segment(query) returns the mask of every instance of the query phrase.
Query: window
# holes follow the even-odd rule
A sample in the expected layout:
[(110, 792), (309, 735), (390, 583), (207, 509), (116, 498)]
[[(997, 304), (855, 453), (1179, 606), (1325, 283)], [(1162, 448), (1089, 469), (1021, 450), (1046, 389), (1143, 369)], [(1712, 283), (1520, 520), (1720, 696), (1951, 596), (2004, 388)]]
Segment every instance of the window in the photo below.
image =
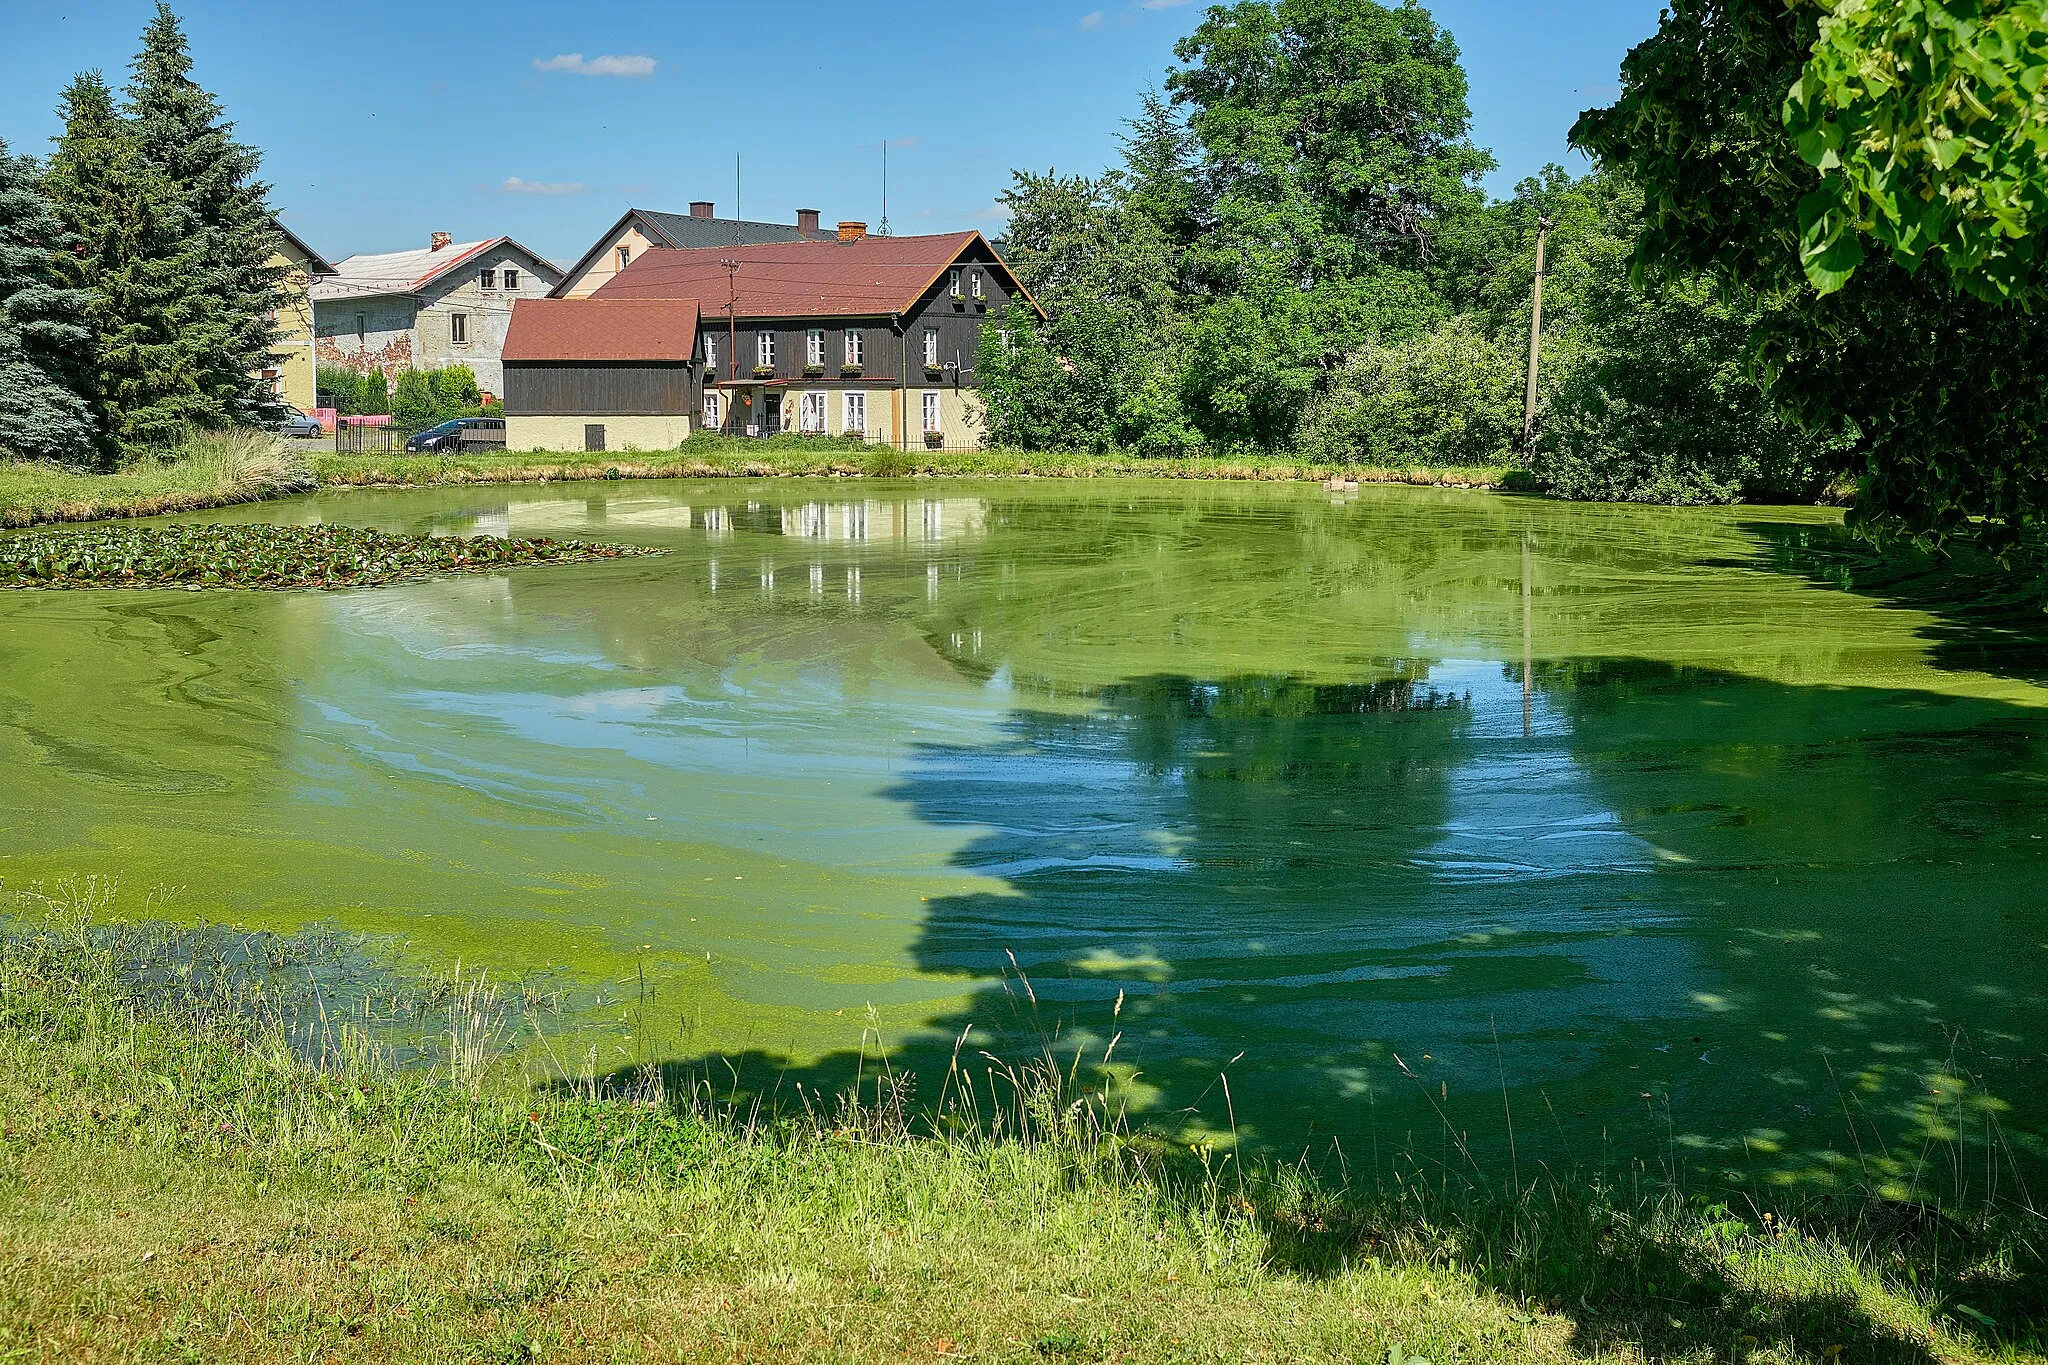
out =
[(866, 430), (866, 394), (862, 392), (848, 392), (843, 395), (844, 405), (844, 431), (850, 435), (864, 435)]
[(977, 300), (985, 298), (983, 272), (977, 268), (971, 272), (970, 279), (972, 297)]
[(702, 426), (705, 431), (719, 431), (722, 426), (722, 395), (716, 391), (707, 391), (703, 397)]
[(757, 367), (773, 368), (775, 364), (775, 337), (772, 331), (764, 331), (757, 335)]
[(949, 290), (952, 297), (957, 298), (962, 297), (961, 274), (960, 269), (952, 269), (950, 273), (950, 279)]
[(863, 365), (864, 343), (862, 330), (856, 328), (847, 328), (844, 335), (844, 365), (849, 368), (858, 368)]
[(355, 317), (357, 338), (360, 346), (366, 343), (366, 313), (358, 312)]
[(459, 312), (450, 313), (449, 322), (451, 343), (459, 345), (467, 344), (467, 314)]
[(825, 363), (825, 335), (822, 329), (812, 329), (807, 333), (806, 344), (806, 364), (810, 366), (822, 368)]
[(1006, 354), (1014, 352), (1014, 340), (1010, 328), (997, 328), (997, 335), (1001, 348)]
[(801, 395), (799, 420), (800, 431), (805, 434), (824, 434), (826, 430), (827, 396), (824, 392), (806, 392)]
[(513, 268), (506, 268), (503, 272), (503, 288), (509, 291), (515, 291), (519, 288), (520, 280), (520, 272)]
[(493, 269), (485, 269), (480, 272), (479, 283), (482, 288), (488, 290), (495, 289), (497, 285), (497, 272)]
[(927, 369), (937, 369), (940, 365), (940, 334), (937, 328), (927, 328), (924, 333), (923, 346), (923, 363)]
[(941, 396), (939, 392), (927, 390), (922, 395), (923, 430), (928, 434), (940, 433), (943, 429), (941, 414)]
[(632, 255), (631, 246), (622, 245), (616, 248), (617, 269), (623, 271), (629, 265)]
[(717, 373), (718, 363), (717, 340), (715, 336), (705, 335), (704, 340), (707, 376), (713, 376)]

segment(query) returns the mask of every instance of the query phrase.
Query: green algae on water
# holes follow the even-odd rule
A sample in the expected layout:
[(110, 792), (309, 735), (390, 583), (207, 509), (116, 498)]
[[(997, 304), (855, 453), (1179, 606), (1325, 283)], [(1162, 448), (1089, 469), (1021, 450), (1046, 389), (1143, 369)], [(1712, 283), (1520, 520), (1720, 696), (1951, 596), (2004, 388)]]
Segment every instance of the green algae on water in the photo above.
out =
[(587, 561), (653, 554), (660, 550), (546, 538), (453, 537), (399, 534), (335, 525), (286, 526), (260, 525), (107, 526), (75, 531), (37, 533), (0, 540), (0, 588), (211, 587), (253, 589), (336, 589), (371, 586), (446, 574), (485, 572), (513, 566)]

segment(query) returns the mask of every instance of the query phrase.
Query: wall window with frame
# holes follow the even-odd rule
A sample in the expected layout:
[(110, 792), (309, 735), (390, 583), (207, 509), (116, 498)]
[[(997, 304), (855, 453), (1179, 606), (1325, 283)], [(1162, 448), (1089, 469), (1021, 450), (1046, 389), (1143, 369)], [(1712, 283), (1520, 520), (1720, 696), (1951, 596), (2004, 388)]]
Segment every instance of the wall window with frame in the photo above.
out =
[(718, 341), (716, 337), (707, 334), (704, 338), (704, 343), (706, 359), (706, 372), (707, 378), (715, 378), (718, 368)]
[(922, 407), (923, 431), (928, 434), (935, 434), (944, 431), (941, 413), (941, 394), (936, 391), (925, 391), (922, 395)]
[(702, 430), (716, 432), (722, 428), (722, 395), (714, 390), (705, 392), (703, 398), (702, 421)]
[(820, 329), (812, 329), (807, 332), (806, 341), (806, 366), (822, 368), (825, 363), (826, 347), (824, 330)]
[(520, 271), (513, 268), (505, 268), (503, 272), (503, 288), (509, 291), (517, 291), (520, 286)]
[(616, 269), (622, 271), (627, 268), (632, 258), (632, 250), (630, 246), (621, 245), (616, 248)]
[(800, 400), (799, 427), (803, 434), (825, 434), (827, 427), (827, 394), (821, 391), (802, 393)]
[(962, 298), (962, 272), (958, 269), (952, 269), (950, 273), (949, 288), (950, 295), (955, 298)]
[(981, 270), (977, 269), (970, 272), (970, 285), (972, 297), (977, 300), (985, 299), (984, 286), (984, 276)]
[(775, 334), (771, 331), (763, 331), (757, 335), (757, 359), (756, 363), (758, 367), (771, 368), (775, 365)]
[(480, 287), (487, 290), (491, 290), (497, 288), (497, 273), (495, 269), (485, 269), (480, 271), (479, 280)]
[(366, 313), (358, 312), (355, 316), (356, 333), (359, 346), (366, 345)]
[(464, 345), (468, 343), (467, 313), (455, 312), (449, 315), (449, 335), (452, 344)]
[(867, 394), (863, 392), (845, 392), (843, 396), (843, 429), (847, 435), (864, 435), (867, 427)]
[(923, 363), (927, 369), (937, 369), (940, 365), (940, 335), (937, 328), (927, 328), (924, 333), (923, 342)]
[(864, 337), (860, 328), (847, 328), (844, 334), (844, 365), (849, 368), (860, 368), (864, 363)]

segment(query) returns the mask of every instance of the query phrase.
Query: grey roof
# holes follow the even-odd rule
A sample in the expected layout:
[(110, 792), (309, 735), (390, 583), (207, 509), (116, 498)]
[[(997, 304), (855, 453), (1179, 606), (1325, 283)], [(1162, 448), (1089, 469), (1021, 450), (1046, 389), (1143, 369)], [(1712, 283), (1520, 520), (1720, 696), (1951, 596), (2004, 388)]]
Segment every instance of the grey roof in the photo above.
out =
[(806, 239), (795, 225), (695, 217), (688, 215), (637, 209), (637, 216), (672, 247), (689, 248), (734, 245), (761, 245)]

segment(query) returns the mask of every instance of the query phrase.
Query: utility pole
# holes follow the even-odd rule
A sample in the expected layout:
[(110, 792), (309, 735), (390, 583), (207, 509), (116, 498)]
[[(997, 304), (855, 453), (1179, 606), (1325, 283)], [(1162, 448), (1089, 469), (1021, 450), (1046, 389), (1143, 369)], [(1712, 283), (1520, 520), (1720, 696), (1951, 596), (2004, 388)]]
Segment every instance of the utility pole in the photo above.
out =
[[(727, 270), (729, 281), (729, 293), (728, 314), (729, 324), (728, 377), (736, 381), (736, 274), (741, 265), (737, 259), (721, 259), (720, 265)], [(732, 424), (732, 415), (729, 405), (723, 415), (726, 428), (730, 431)]]
[(1533, 554), (1531, 533), (1525, 530), (1522, 543), (1522, 589), (1523, 645), (1522, 690), (1524, 736), (1530, 736), (1533, 731), (1533, 602), (1532, 598)]
[(1532, 317), (1522, 446), (1526, 455), (1532, 446), (1537, 408), (1543, 285), (1546, 273), (1547, 236), (1554, 223), (1549, 217), (1539, 217), (1533, 288)]

